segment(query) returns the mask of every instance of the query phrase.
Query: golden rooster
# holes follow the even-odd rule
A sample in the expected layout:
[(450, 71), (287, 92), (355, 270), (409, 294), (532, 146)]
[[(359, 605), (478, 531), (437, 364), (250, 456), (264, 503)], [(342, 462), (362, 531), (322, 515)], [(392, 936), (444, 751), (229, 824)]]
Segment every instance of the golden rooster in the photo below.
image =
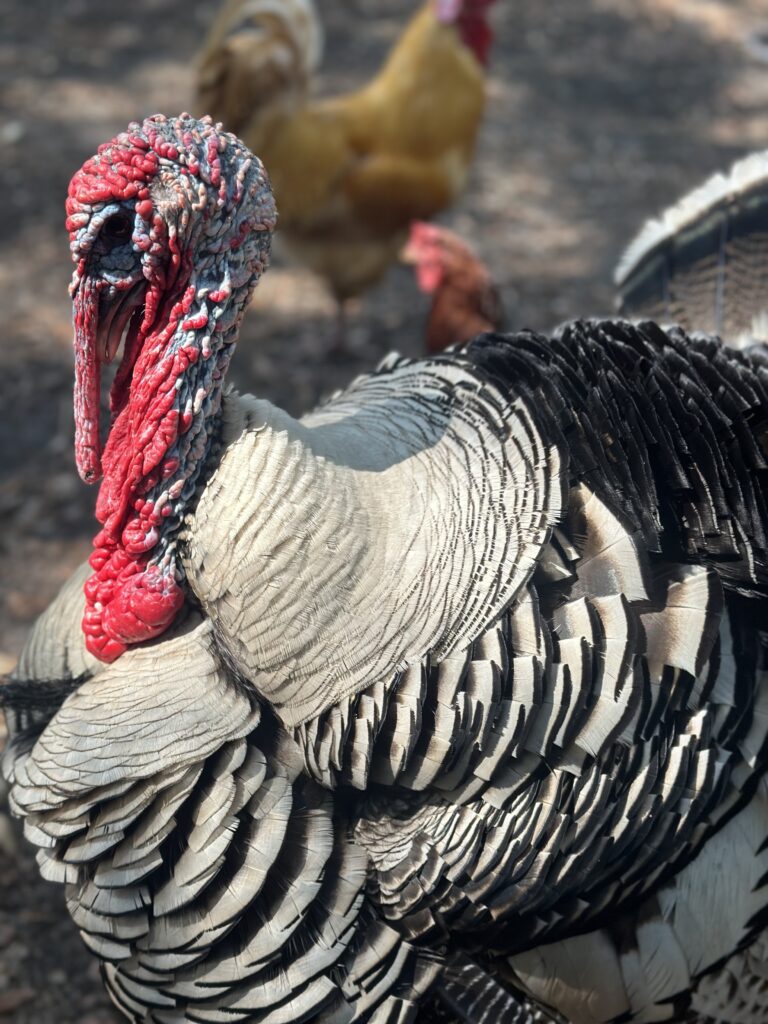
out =
[(494, 0), (428, 0), (408, 24), (377, 75), (362, 89), (342, 96), (320, 99), (299, 98), (297, 88), (273, 91), (266, 99), (252, 95), (253, 115), (241, 126), (227, 120), (227, 107), (212, 104), (207, 112), (223, 119), (227, 128), (237, 128), (247, 145), (263, 159), (270, 175), (280, 214), (280, 236), (287, 251), (323, 278), (334, 295), (342, 318), (344, 302), (374, 284), (397, 259), (413, 219), (429, 219), (454, 201), (466, 183), (485, 103), (484, 68), (493, 34), (486, 18)]

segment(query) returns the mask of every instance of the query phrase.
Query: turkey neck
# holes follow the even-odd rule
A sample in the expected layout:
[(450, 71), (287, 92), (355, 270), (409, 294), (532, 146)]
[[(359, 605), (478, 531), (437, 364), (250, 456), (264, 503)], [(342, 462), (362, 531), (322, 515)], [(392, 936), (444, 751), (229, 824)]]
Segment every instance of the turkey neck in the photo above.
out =
[(198, 289), (191, 282), (175, 300), (167, 302), (159, 326), (146, 336), (138, 352), (130, 337), (112, 391), (113, 424), (102, 457), (103, 478), (95, 511), (102, 528), (95, 538), (90, 563), (95, 572), (86, 585), (86, 609), (83, 625), (88, 649), (104, 661), (115, 660), (129, 645), (149, 639), (167, 630), (183, 603), (182, 574), (176, 554), (176, 538), (182, 516), (194, 494), (197, 481), (215, 436), (223, 380), (230, 358), (243, 298), (233, 302), (228, 286), (214, 290)]

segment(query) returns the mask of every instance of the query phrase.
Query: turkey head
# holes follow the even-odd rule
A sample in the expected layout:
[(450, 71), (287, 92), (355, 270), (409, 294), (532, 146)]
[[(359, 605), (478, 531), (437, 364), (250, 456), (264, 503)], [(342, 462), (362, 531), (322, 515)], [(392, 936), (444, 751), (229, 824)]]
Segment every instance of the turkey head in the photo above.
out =
[[(159, 115), (133, 125), (99, 149), (71, 179), (67, 201), (67, 223), (75, 269), (71, 286), (74, 310), (75, 380), (75, 451), (79, 474), (88, 483), (103, 477), (95, 512), (102, 528), (94, 540), (83, 625), (88, 649), (104, 661), (115, 660), (128, 646), (158, 636), (170, 625), (184, 601), (175, 535), (213, 440), (223, 380), (245, 306), (268, 259), (276, 212), (264, 167), (238, 140), (207, 118), (198, 121), (185, 114), (171, 120)], [(111, 426), (102, 452), (99, 429), (100, 368), (115, 357), (124, 338), (124, 350), (110, 394)]]

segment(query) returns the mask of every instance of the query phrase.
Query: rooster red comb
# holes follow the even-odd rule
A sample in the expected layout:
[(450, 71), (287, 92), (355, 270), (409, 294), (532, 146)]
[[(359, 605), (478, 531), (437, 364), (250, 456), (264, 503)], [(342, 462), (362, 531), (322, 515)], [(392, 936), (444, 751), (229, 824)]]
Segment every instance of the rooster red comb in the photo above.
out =
[(426, 221), (412, 221), (410, 228), (408, 245), (417, 248), (428, 247), (439, 243), (444, 231), (440, 226)]
[(455, 24), (465, 45), (472, 51), (483, 66), (487, 65), (489, 52), (493, 39), (493, 32), (487, 21), (487, 12), (496, 0), (435, 0), (434, 10), (438, 21), (448, 24)]

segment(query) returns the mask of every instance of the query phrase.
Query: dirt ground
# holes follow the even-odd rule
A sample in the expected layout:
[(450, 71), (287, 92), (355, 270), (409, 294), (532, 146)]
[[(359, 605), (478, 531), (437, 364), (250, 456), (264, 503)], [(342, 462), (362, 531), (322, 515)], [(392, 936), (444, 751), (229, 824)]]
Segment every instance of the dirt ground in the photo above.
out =
[[(611, 270), (622, 248), (645, 217), (749, 149), (768, 146), (768, 12), (761, 0), (498, 0), (493, 18), (497, 35), (489, 84), (490, 101), (470, 189), (444, 220), (475, 243), (502, 287), (510, 327), (548, 327), (569, 316), (611, 312)], [(12, 668), (31, 622), (90, 548), (94, 494), (78, 482), (72, 460), (70, 318), (66, 289), (69, 269), (62, 205), (69, 176), (96, 147), (135, 117), (192, 108), (193, 60), (216, 5), (206, 0), (4, 0), (0, 28), (0, 283), (0, 673)], [(427, 306), (407, 269), (399, 268), (353, 312), (348, 358), (332, 361), (327, 356), (334, 307), (309, 273), (277, 262), (260, 287), (231, 370), (234, 382), (299, 412), (394, 348), (411, 354), (420, 351)], [(38, 880), (34, 857), (0, 807), (0, 1020), (24, 1024), (104, 1024), (114, 1021), (94, 968), (66, 915), (61, 891)], [(319, 92), (338, 91), (362, 82), (372, 73), (414, 5), (413, 0), (318, 0), (328, 35)]]

